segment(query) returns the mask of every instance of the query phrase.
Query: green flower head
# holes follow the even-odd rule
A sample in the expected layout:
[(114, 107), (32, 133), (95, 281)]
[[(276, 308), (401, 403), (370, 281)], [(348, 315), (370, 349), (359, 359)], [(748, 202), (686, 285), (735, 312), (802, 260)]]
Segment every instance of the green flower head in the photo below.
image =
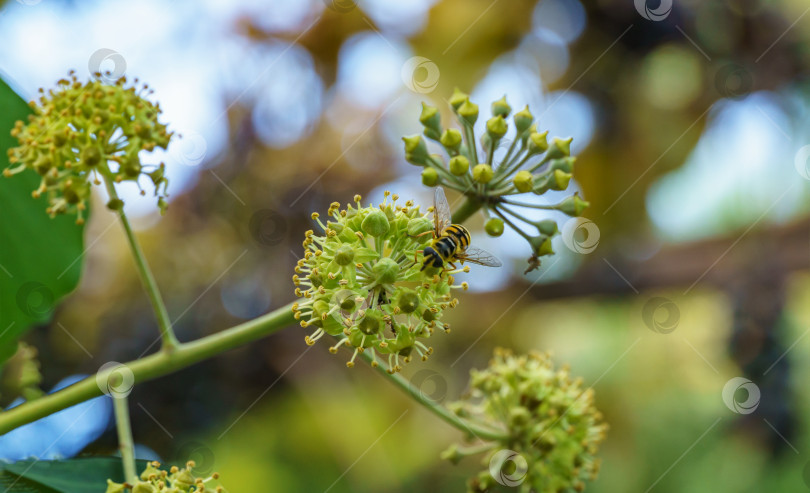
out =
[(324, 221), (314, 212), (313, 217), (324, 233), (317, 236), (313, 230), (306, 233), (304, 258), (298, 261), (293, 280), (296, 286), (295, 294), (304, 299), (292, 307), (302, 327), (314, 327), (314, 332), (305, 338), (307, 344), (313, 344), (327, 334), (338, 338), (338, 342), (329, 349), (334, 354), (344, 345), (354, 350), (347, 366), (352, 367), (358, 354), (366, 350), (372, 351), (372, 365), (377, 366), (376, 355), (388, 358), (388, 371), (392, 373), (401, 369), (400, 362), (408, 362), (416, 355), (426, 360), (433, 350), (423, 342), (438, 328), (449, 332), (449, 325), (440, 320), (444, 310), (457, 304), (452, 292), (457, 289), (467, 289), (467, 283), (455, 284), (454, 274), (469, 269), (443, 271), (433, 268), (422, 269), (420, 252), (432, 238), (433, 222), (428, 211), (424, 213), (410, 201), (397, 205), (398, 196), (385, 192), (384, 203), (362, 207), (360, 195), (343, 210), (338, 202), (332, 204)]
[[(528, 272), (538, 267), (542, 256), (553, 254), (547, 235), (541, 232), (524, 231), (519, 222), (534, 226), (535, 222), (521, 214), (520, 208), (526, 207), (544, 210), (556, 210), (572, 216), (580, 216), (589, 203), (574, 195), (555, 205), (541, 205), (514, 200), (514, 196), (522, 194), (541, 195), (551, 190), (558, 191), (566, 190), (572, 177), (574, 158), (570, 156), (571, 138), (563, 139), (555, 137), (549, 140), (547, 131), (540, 132), (528, 106), (514, 114), (505, 96), (490, 105), (492, 117), (487, 120), (484, 134), (476, 139), (474, 125), (479, 115), (479, 106), (471, 102), (468, 95), (456, 89), (449, 101), (461, 130), (442, 127), (438, 110), (424, 104), (420, 122), (423, 127), (423, 136), (415, 135), (404, 138), (406, 159), (413, 164), (424, 167), (423, 183), (428, 186), (441, 186), (454, 189), (467, 196), (471, 203), (479, 205), (485, 219), (495, 218), (525, 238), (531, 250)], [(446, 162), (441, 156), (430, 154), (424, 138), (435, 141), (445, 152), (449, 158)], [(485, 229), (492, 236), (499, 236), (503, 231), (503, 227)], [(496, 159), (495, 152), (504, 147), (506, 153)], [(510, 136), (510, 127), (514, 128)]]
[[(114, 85), (104, 84), (98, 77), (81, 84), (71, 71), (70, 78), (58, 80), (56, 89), (40, 90), (39, 102), (30, 102), (34, 113), (28, 117), (28, 124), (18, 120), (10, 134), (19, 141), (19, 146), (8, 150), (10, 166), (3, 173), (8, 177), (30, 168), (41, 176), (40, 186), (31, 193), (36, 198), (45, 195), (48, 201), (46, 212), (52, 216), (65, 213), (76, 214), (78, 223), (82, 223), (90, 192), (90, 181), (100, 185), (99, 177), (115, 182), (130, 181), (137, 183), (142, 176), (152, 183), (161, 211), (165, 210), (168, 184), (163, 164), (152, 166), (143, 165), (139, 155), (141, 151), (151, 151), (157, 147), (166, 149), (173, 134), (158, 119), (160, 107), (145, 98), (152, 91), (135, 81), (128, 87), (126, 78), (122, 77)], [(118, 202), (108, 204), (112, 208), (121, 208)]]
[[(602, 422), (602, 415), (594, 406), (592, 389), (583, 389), (581, 379), (571, 379), (567, 368), (555, 369), (547, 355), (534, 352), (520, 357), (505, 350), (497, 349), (487, 369), (471, 371), (471, 392), (464, 399), (449, 406), (458, 416), (491, 429), (504, 431), (504, 439), (486, 444), (489, 451), (482, 462), (488, 467), (468, 483), (470, 492), (490, 491), (500, 483), (515, 486), (520, 485), (521, 491), (544, 493), (567, 491), (583, 491), (586, 480), (594, 480), (599, 470), (599, 461), (595, 456), (598, 446), (605, 437), (607, 425)], [(453, 446), (442, 455), (447, 459), (457, 461), (467, 454), (457, 446)], [(504, 459), (516, 464), (519, 471), (509, 471)]]

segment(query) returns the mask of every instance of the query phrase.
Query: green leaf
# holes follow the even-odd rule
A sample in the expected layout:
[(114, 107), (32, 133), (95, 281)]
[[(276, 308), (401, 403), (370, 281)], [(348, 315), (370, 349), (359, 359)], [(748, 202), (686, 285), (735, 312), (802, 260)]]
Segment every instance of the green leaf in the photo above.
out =
[[(80, 458), (62, 461), (45, 461), (29, 460), (6, 464), (0, 463), (0, 488), (7, 493), (93, 493), (103, 492), (106, 488), (108, 478), (121, 484), (124, 480), (121, 459), (114, 457), (92, 457), (90, 458)], [(137, 470), (141, 471), (146, 467), (147, 461), (138, 460), (136, 466)]]
[[(39, 176), (33, 171), (29, 170), (8, 178), (0, 176), (0, 366), (16, 351), (17, 339), (33, 325), (49, 322), (56, 303), (77, 286), (83, 264), (83, 227), (76, 225), (74, 217), (63, 216), (51, 219), (45, 211), (47, 205), (44, 198), (34, 199), (30, 193), (39, 186)], [(9, 134), (16, 120), (26, 120), (32, 109), (5, 83), (0, 79), (0, 171), (8, 166), (7, 148), (17, 146), (17, 141)]]

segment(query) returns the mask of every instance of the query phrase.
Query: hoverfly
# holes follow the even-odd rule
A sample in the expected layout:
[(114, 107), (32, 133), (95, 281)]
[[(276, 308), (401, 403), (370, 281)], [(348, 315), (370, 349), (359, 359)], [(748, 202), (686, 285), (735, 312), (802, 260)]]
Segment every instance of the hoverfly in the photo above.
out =
[(423, 251), (424, 260), (421, 271), (428, 267), (443, 268), (445, 263), (449, 263), (455, 269), (454, 261), (466, 262), (493, 267), (498, 267), (503, 264), (490, 253), (470, 245), (470, 234), (464, 226), (451, 223), (451, 217), (450, 208), (442, 187), (436, 187), (434, 197), (434, 205), (433, 212), (434, 222), (433, 241)]

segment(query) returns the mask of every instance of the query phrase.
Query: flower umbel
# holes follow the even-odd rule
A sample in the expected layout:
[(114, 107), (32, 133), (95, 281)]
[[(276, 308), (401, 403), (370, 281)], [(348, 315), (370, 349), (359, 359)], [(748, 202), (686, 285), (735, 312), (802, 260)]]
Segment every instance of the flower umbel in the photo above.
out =
[(195, 477), (192, 471), (195, 466), (194, 461), (188, 461), (183, 469), (173, 465), (168, 471), (162, 469), (159, 462), (154, 461), (149, 463), (141, 474), (138, 481), (133, 485), (116, 483), (108, 479), (106, 493), (123, 493), (128, 490), (134, 493), (191, 493), (214, 492), (220, 493), (224, 491), (222, 486), (213, 487), (212, 482), (219, 480), (219, 473), (213, 473), (209, 478), (201, 478)]
[[(152, 182), (161, 212), (165, 210), (168, 184), (163, 165), (149, 166), (142, 164), (139, 154), (142, 150), (151, 151), (156, 147), (166, 149), (173, 134), (158, 119), (160, 107), (144, 98), (151, 92), (146, 84), (140, 85), (137, 79), (128, 87), (126, 78), (122, 77), (113, 85), (102, 83), (98, 77), (82, 84), (71, 71), (70, 78), (57, 81), (57, 88), (46, 91), (40, 89), (39, 103), (31, 102), (34, 114), (29, 116), (28, 124), (18, 120), (10, 134), (19, 141), (19, 146), (8, 150), (10, 167), (3, 171), (7, 177), (31, 168), (41, 176), (40, 186), (31, 193), (36, 198), (45, 195), (48, 200), (47, 213), (53, 216), (66, 213), (77, 214), (77, 223), (82, 223), (90, 192), (90, 179), (99, 184), (99, 176), (116, 182), (131, 181), (137, 183), (142, 175)], [(120, 200), (113, 200), (108, 206), (116, 209), (121, 207)]]
[[(594, 479), (598, 473), (599, 461), (595, 456), (599, 443), (604, 439), (607, 428), (593, 402), (593, 390), (582, 388), (581, 379), (571, 380), (567, 368), (555, 370), (548, 356), (537, 352), (517, 357), (507, 350), (497, 349), (488, 369), (471, 371), (471, 394), (449, 406), (460, 418), (492, 428), (504, 430), (508, 439), (485, 443), (483, 447), (466, 450), (454, 445), (443, 454), (444, 458), (456, 462), (466, 456), (485, 450), (490, 450), (483, 462), (489, 468), (468, 482), (469, 492), (489, 491), (500, 483), (515, 487), (520, 483), (521, 490), (538, 492), (581, 491), (586, 487), (584, 481)], [(503, 461), (505, 450), (519, 459), (524, 467), (518, 473), (505, 471), (509, 464)]]
[(426, 339), (438, 328), (449, 332), (449, 325), (441, 321), (442, 311), (457, 304), (452, 292), (456, 289), (466, 289), (467, 283), (456, 284), (453, 275), (469, 268), (445, 271), (430, 268), (423, 270), (417, 255), (430, 239), (433, 223), (429, 213), (424, 213), (410, 201), (397, 205), (398, 196), (386, 193), (382, 205), (362, 207), (360, 195), (355, 196), (355, 204), (342, 209), (339, 203), (332, 203), (324, 223), (316, 212), (313, 217), (323, 231), (322, 236), (308, 230), (303, 245), (306, 251), (303, 259), (299, 260), (293, 277), (296, 295), (304, 299), (292, 307), (302, 327), (315, 327), (314, 332), (305, 339), (310, 346), (326, 334), (338, 337), (338, 342), (329, 349), (334, 354), (343, 345), (353, 349), (353, 354), (347, 366), (352, 367), (358, 354), (368, 349), (372, 351), (372, 365), (377, 365), (375, 354), (388, 357), (388, 372), (400, 371), (402, 362), (408, 363), (415, 354), (425, 360), (433, 351), (421, 341)]
[[(579, 216), (589, 204), (575, 194), (555, 205), (541, 205), (514, 201), (510, 196), (527, 193), (541, 195), (550, 190), (562, 191), (567, 188), (572, 175), (575, 158), (570, 155), (571, 139), (552, 138), (549, 143), (547, 131), (540, 132), (528, 107), (511, 116), (515, 130), (511, 144), (505, 138), (509, 129), (508, 118), (513, 111), (505, 97), (491, 104), (492, 117), (486, 123), (486, 131), (481, 137), (479, 146), (475, 139), (474, 125), (479, 115), (479, 107), (469, 100), (469, 96), (456, 89), (449, 101), (462, 130), (450, 128), (443, 130), (437, 108), (424, 104), (420, 120), (424, 128), (424, 136), (440, 144), (449, 158), (447, 162), (439, 154), (429, 154), (427, 144), (421, 135), (404, 137), (406, 159), (412, 164), (423, 167), (422, 180), (426, 186), (443, 186), (455, 189), (467, 196), (470, 212), (481, 208), (488, 226), (485, 231), (492, 236), (501, 236), (505, 223), (527, 240), (532, 250), (527, 273), (540, 265), (539, 257), (552, 254), (551, 238), (558, 233), (557, 223), (551, 219), (537, 221), (527, 218), (516, 209), (521, 207), (560, 211), (570, 216)], [(495, 162), (495, 152), (508, 143), (508, 149), (500, 162)], [(537, 234), (525, 232), (515, 221), (526, 223)]]

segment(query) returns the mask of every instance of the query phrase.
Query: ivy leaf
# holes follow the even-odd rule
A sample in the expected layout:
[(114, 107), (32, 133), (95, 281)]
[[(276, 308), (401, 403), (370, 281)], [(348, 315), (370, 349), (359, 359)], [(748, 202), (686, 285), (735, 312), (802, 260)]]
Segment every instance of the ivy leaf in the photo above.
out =
[[(121, 458), (111, 457), (92, 457), (90, 458), (80, 458), (62, 461), (39, 461), (34, 459), (7, 464), (0, 464), (0, 488), (7, 493), (96, 493), (106, 490), (107, 479), (120, 483), (124, 482)], [(144, 470), (148, 461), (138, 460), (136, 466), (137, 470)]]
[[(15, 352), (18, 338), (32, 326), (48, 322), (58, 301), (74, 289), (79, 281), (83, 260), (83, 227), (75, 224), (75, 218), (64, 216), (51, 219), (45, 211), (47, 205), (44, 199), (33, 199), (30, 193), (39, 186), (40, 178), (34, 171), (28, 170), (8, 178), (0, 176), (0, 366)], [(26, 120), (32, 109), (4, 81), (0, 80), (0, 171), (8, 166), (7, 150), (18, 144), (10, 133), (16, 120)]]

